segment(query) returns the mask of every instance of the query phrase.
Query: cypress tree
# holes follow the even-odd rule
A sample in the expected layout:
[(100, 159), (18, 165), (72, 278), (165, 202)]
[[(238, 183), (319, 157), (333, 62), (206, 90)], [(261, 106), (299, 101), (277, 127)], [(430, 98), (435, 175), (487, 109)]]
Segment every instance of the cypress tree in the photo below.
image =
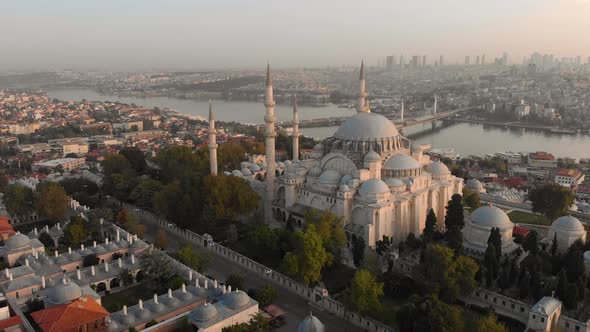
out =
[(432, 241), (437, 231), (437, 218), (433, 209), (430, 209), (427, 216), (425, 223), (425, 227), (423, 233), (423, 234), (425, 241)]

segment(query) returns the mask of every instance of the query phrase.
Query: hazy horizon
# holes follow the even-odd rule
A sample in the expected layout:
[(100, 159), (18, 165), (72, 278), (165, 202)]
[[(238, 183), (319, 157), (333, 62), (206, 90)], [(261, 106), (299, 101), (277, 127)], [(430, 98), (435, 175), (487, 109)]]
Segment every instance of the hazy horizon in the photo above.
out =
[(409, 2), (379, 0), (369, 1), (330, 0), (318, 1), (303, 0), (290, 2), (263, 0), (240, 1), (236, 0), (197, 1), (179, 0), (162, 1), (148, 0), (105, 0), (99, 1), (47, 0), (13, 1), (0, 3), (0, 24), (2, 52), (0, 59), (0, 71), (13, 71), (64, 69), (93, 70), (191, 70), (233, 68), (261, 68), (268, 60), (276, 67), (358, 65), (361, 59), (374, 66), (387, 55), (403, 54), (406, 61), (413, 55), (427, 55), (430, 65), (442, 54), (448, 64), (463, 61), (465, 55), (475, 56), (485, 54), (488, 63), (506, 51), (515, 64), (535, 51), (570, 57), (581, 56), (584, 64), (590, 54), (590, 44), (586, 41), (590, 28), (590, 0), (421, 0)]

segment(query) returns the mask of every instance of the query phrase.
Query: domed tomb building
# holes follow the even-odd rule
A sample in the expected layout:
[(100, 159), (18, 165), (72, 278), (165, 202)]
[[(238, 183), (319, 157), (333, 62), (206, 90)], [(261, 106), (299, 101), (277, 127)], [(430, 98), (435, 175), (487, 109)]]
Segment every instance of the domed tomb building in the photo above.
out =
[[(250, 182), (253, 189), (266, 197), (266, 207), (270, 206), (271, 218), (285, 222), (290, 221), (302, 224), (306, 211), (313, 209), (331, 212), (343, 218), (344, 227), (349, 241), (361, 237), (370, 247), (385, 236), (391, 237), (396, 244), (412, 233), (419, 235), (423, 232), (427, 213), (432, 208), (438, 217), (439, 229), (444, 229), (445, 206), (453, 194), (462, 193), (463, 181), (453, 176), (445, 165), (439, 162), (431, 163), (429, 157), (423, 154), (425, 147), (412, 148), (410, 140), (400, 134), (393, 122), (380, 114), (372, 113), (366, 100), (364, 68), (361, 64), (358, 112), (342, 123), (333, 136), (325, 139), (312, 149), (312, 158), (299, 161), (298, 142), (298, 131), (293, 135), (294, 159), (285, 165), (286, 169), (279, 172), (281, 167), (267, 151), (267, 161), (260, 164), (264, 176), (238, 174)], [(274, 133), (274, 102), (272, 98), (272, 86), (267, 87), (265, 121), (267, 125), (267, 133)], [(294, 132), (298, 125), (297, 111), (294, 107)], [(272, 82), (267, 71), (267, 85)], [(269, 138), (275, 138), (269, 134), (267, 138), (267, 147)]]
[(477, 255), (485, 253), (487, 246), (487, 242), (491, 232), (492, 228), (499, 228), (502, 239), (502, 254), (510, 253), (518, 248), (518, 245), (514, 243), (512, 233), (514, 226), (507, 214), (499, 208), (494, 206), (482, 206), (476, 210), (466, 218), (463, 233), (463, 244), (466, 251)]
[(580, 221), (576, 218), (572, 216), (567, 215), (558, 218), (552, 223), (549, 229), (547, 239), (550, 246), (555, 238), (557, 241), (557, 251), (560, 253), (564, 253), (573, 243), (579, 239), (584, 243), (586, 240), (586, 230)]

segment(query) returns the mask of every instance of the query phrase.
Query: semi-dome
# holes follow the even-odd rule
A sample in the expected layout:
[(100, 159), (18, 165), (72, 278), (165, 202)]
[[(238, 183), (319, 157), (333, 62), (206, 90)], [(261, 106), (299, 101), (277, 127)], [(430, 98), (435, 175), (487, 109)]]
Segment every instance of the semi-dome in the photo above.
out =
[(428, 172), (435, 175), (446, 175), (451, 174), (451, 173), (447, 166), (443, 163), (439, 161), (435, 161), (428, 165), (427, 169), (427, 173)]
[(563, 216), (558, 218), (552, 223), (551, 228), (562, 231), (571, 232), (581, 232), (585, 231), (585, 230), (581, 222), (577, 218), (567, 215), (569, 216)]
[(54, 304), (60, 304), (67, 303), (82, 297), (82, 291), (80, 287), (76, 284), (70, 281), (64, 277), (61, 282), (57, 283), (55, 286), (50, 289), (48, 296), (50, 302)]
[(389, 186), (383, 181), (379, 179), (372, 178), (367, 180), (362, 183), (358, 191), (362, 194), (381, 194), (390, 192)]
[(243, 168), (241, 171), (243, 175), (252, 175), (252, 173), (250, 169), (248, 168)]
[(326, 170), (320, 175), (319, 180), (320, 184), (329, 185), (338, 185), (342, 176), (339, 171), (333, 169), (330, 169)]
[(383, 169), (388, 170), (408, 170), (421, 168), (420, 164), (417, 160), (410, 156), (406, 154), (399, 153), (392, 156), (384, 163)]
[(316, 166), (313, 166), (315, 167), (311, 168), (308, 174), (313, 177), (319, 177), (321, 175), (322, 171), (320, 167)]
[(319, 143), (315, 145), (312, 150), (313, 150), (313, 152), (319, 153), (323, 153), (324, 149), (324, 145), (321, 143)]
[(470, 179), (466, 181), (465, 187), (470, 190), (474, 192), (478, 192), (482, 191), (483, 187), (482, 183), (479, 180), (475, 179)]
[(241, 171), (239, 170), (234, 170), (230, 173), (232, 173), (232, 175), (237, 176), (241, 176), (243, 175)]
[(310, 313), (310, 315), (306, 317), (303, 321), (301, 321), (298, 327), (298, 332), (324, 332), (325, 329), (324, 326), (318, 318), (314, 316)]
[(399, 134), (394, 124), (390, 120), (379, 114), (375, 113), (359, 112), (345, 121), (338, 129), (333, 136), (339, 139), (349, 141), (374, 141), (399, 136)]
[(17, 233), (9, 238), (6, 242), (5, 247), (8, 250), (13, 250), (22, 249), (30, 245), (31, 244), (31, 240), (25, 235), (20, 233)]
[(497, 207), (493, 206), (482, 206), (474, 211), (471, 216), (473, 224), (485, 227), (495, 227), (504, 228), (508, 227), (512, 228), (513, 224), (508, 216), (504, 211)]
[(365, 155), (364, 160), (366, 162), (377, 162), (381, 160), (381, 158), (379, 154), (374, 151), (370, 151)]
[(248, 295), (244, 292), (240, 290), (236, 290), (225, 295), (223, 301), (224, 305), (232, 309), (237, 309), (242, 307), (246, 305), (250, 302), (250, 299)]
[(405, 186), (406, 184), (401, 180), (397, 178), (389, 178), (385, 180), (385, 183), (390, 187), (396, 187)]
[(215, 318), (218, 314), (218, 312), (215, 306), (208, 303), (203, 304), (205, 305), (200, 306), (191, 312), (190, 317), (193, 321), (194, 320), (201, 322), (205, 322)]
[(347, 174), (343, 176), (340, 181), (341, 184), (348, 184), (351, 179), (352, 181), (353, 177), (354, 176)]

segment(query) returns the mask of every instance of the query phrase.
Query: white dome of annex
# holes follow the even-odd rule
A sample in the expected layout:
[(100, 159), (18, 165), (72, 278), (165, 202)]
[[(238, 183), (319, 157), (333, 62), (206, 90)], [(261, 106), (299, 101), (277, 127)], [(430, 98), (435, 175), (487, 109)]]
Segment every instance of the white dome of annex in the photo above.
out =
[(514, 226), (507, 214), (502, 210), (494, 206), (483, 206), (475, 210), (467, 219), (463, 233), (464, 245), (467, 250), (480, 254), (484, 253), (487, 248), (487, 242), (491, 232), (492, 228), (499, 228), (502, 239), (502, 253), (509, 253), (518, 248), (518, 245), (514, 244), (512, 234)]
[(237, 309), (243, 307), (249, 303), (250, 302), (250, 298), (244, 291), (240, 290), (236, 290), (225, 295), (223, 299), (223, 302), (226, 307), (233, 309)]
[(381, 158), (379, 154), (374, 151), (370, 151), (365, 155), (364, 160), (366, 162), (377, 162), (381, 160)]
[(400, 179), (396, 178), (389, 178), (385, 180), (385, 183), (390, 187), (400, 187), (404, 186), (405, 188), (406, 184)]
[(200, 322), (205, 322), (215, 318), (218, 314), (218, 312), (215, 306), (209, 303), (206, 303), (198, 307), (190, 313), (190, 319), (193, 320)]
[(474, 224), (485, 227), (497, 227), (501, 229), (508, 228), (513, 228), (514, 226), (507, 214), (499, 208), (494, 206), (482, 206), (474, 211), (471, 216), (471, 220)]
[(485, 190), (482, 183), (479, 180), (475, 179), (468, 179), (465, 184), (465, 188), (473, 192), (477, 193), (481, 192), (485, 192)]
[(31, 245), (31, 240), (26, 235), (19, 233), (17, 233), (9, 238), (6, 242), (5, 247), (8, 250), (15, 250), (24, 249), (30, 245)]
[(298, 327), (298, 332), (322, 332), (326, 331), (324, 326), (318, 318), (314, 316), (310, 313), (310, 315), (306, 317), (303, 321), (301, 321)]
[(338, 129), (334, 135), (336, 138), (347, 141), (375, 141), (400, 136), (394, 124), (387, 118), (377, 113), (359, 112), (345, 121)]
[(557, 218), (551, 225), (548, 232), (548, 240), (552, 242), (554, 238), (557, 240), (557, 248), (558, 252), (565, 252), (573, 243), (579, 239), (585, 242), (586, 238), (586, 230), (580, 221), (575, 217), (567, 215)]

